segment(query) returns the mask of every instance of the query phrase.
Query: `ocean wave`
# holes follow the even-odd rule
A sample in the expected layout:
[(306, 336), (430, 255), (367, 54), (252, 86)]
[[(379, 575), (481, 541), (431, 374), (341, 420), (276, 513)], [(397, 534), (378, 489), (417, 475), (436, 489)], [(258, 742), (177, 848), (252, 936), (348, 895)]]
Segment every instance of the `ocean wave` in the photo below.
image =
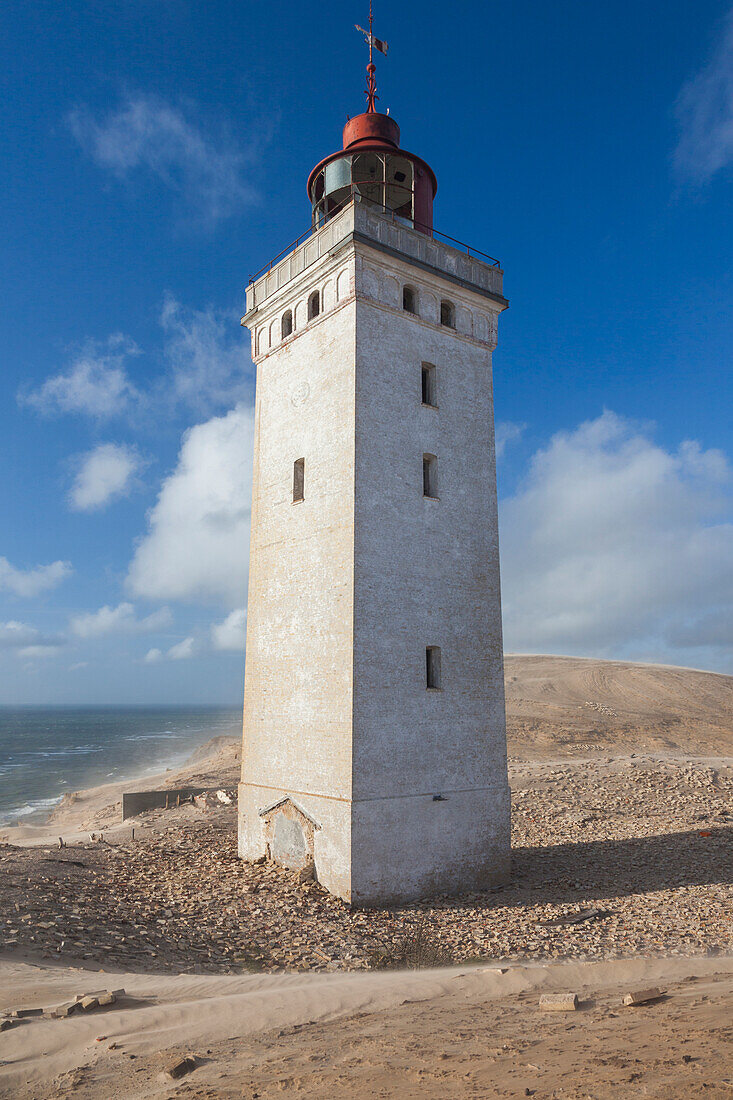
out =
[(187, 731), (181, 731), (177, 732), (171, 731), (156, 733), (149, 733), (129, 735), (124, 738), (125, 741), (136, 742), (140, 741), (157, 740), (180, 739), (188, 736)]
[(35, 758), (43, 758), (85, 755), (106, 751), (104, 746), (73, 746), (65, 749), (51, 750), (20, 751), (17, 755)]
[(8, 824), (15, 821), (20, 818), (27, 817), (33, 814), (49, 810), (53, 807), (60, 801), (59, 797), (38, 799), (27, 803), (17, 808), (0, 813), (0, 824)]

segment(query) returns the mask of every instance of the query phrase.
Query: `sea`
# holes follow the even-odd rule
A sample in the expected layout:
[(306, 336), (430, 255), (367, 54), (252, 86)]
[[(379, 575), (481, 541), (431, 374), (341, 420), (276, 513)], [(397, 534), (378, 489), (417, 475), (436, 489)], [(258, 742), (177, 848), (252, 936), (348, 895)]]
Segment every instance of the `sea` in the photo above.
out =
[(40, 823), (65, 793), (110, 782), (138, 779), (182, 764), (194, 750), (212, 738), (220, 736), (241, 737), (241, 709), (213, 707), (69, 707), (0, 707), (0, 825)]

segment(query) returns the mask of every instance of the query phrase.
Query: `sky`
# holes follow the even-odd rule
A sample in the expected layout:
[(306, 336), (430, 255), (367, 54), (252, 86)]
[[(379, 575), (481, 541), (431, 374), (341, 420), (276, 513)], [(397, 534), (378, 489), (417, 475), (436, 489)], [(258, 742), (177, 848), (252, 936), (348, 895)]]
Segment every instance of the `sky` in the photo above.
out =
[[(2, 12), (0, 271), (0, 703), (237, 703), (243, 685), (254, 384), (248, 334), (239, 325), (248, 278), (310, 225), (306, 178), (314, 164), (338, 147), (345, 118), (363, 110), (365, 45), (353, 25), (369, 18), (365, 0), (349, 0), (320, 14), (298, 2), (131, 0), (8, 2)], [(389, 3), (377, 0), (374, 32), (390, 44), (387, 58), (378, 57), (379, 106), (398, 119), (404, 147), (426, 159), (438, 176), (435, 227), (501, 259), (510, 308), (501, 316), (494, 364), (505, 642), (509, 652), (543, 652), (669, 663), (733, 673), (733, 223), (733, 12), (728, 1), (580, 3)]]

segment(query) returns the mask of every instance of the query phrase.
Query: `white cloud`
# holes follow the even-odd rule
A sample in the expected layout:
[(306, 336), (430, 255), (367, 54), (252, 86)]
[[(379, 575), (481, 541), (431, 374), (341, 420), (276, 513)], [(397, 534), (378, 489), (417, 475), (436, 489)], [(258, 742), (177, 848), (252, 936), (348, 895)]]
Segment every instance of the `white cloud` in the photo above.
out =
[(42, 592), (54, 588), (73, 572), (69, 562), (57, 561), (47, 565), (28, 570), (22, 570), (12, 566), (6, 558), (0, 556), (0, 590), (5, 589), (18, 596), (28, 598), (36, 596)]
[(70, 492), (69, 498), (72, 508), (78, 511), (89, 511), (101, 508), (115, 498), (125, 495), (129, 492), (134, 475), (142, 465), (140, 457), (132, 447), (109, 443), (99, 445), (81, 457), (81, 463)]
[(166, 336), (165, 353), (171, 372), (169, 381), (172, 401), (186, 405), (205, 414), (215, 411), (223, 406), (229, 408), (244, 397), (249, 387), (248, 359), (240, 327), (231, 316), (211, 308), (199, 311), (185, 308), (172, 297), (167, 295), (162, 308), (160, 322)]
[(148, 532), (139, 542), (129, 569), (128, 586), (135, 595), (155, 599), (191, 601), (199, 599), (223, 600), (231, 606), (241, 603), (244, 596), (248, 557), (254, 419), (252, 408), (240, 405), (225, 416), (214, 418), (192, 428), (184, 434), (176, 469), (164, 481), (156, 503), (148, 517)]
[(703, 450), (694, 442), (685, 442), (674, 452), (666, 451), (630, 422), (606, 411), (600, 418), (553, 437), (547, 448), (535, 453), (527, 478), (515, 496), (501, 505), (501, 538), (506, 642), (508, 650), (622, 656), (647, 655), (656, 660), (684, 658), (684, 646), (712, 645), (708, 661), (722, 665), (733, 653), (733, 533), (730, 465), (719, 450)]
[(19, 656), (26, 658), (43, 658), (56, 656), (59, 652), (61, 647), (57, 645), (33, 645), (25, 647), (19, 650)]
[(128, 356), (139, 354), (136, 345), (121, 334), (113, 334), (104, 344), (91, 340), (72, 363), (68, 371), (47, 379), (37, 391), (19, 395), (20, 404), (28, 404), (44, 415), (64, 413), (82, 414), (102, 419), (117, 415), (125, 411), (138, 394), (127, 375), (125, 361)]
[(159, 647), (151, 648), (146, 654), (143, 662), (152, 664), (165, 660), (182, 660), (191, 658), (195, 652), (195, 640), (193, 636), (189, 636), (170, 647), (165, 653)]
[(520, 438), (525, 428), (525, 424), (519, 424), (506, 421), (497, 423), (495, 429), (495, 439), (496, 455), (497, 459), (502, 457), (507, 447)]
[(725, 19), (717, 45), (709, 61), (698, 74), (684, 85), (677, 100), (676, 111), (680, 128), (679, 140), (674, 156), (675, 167), (681, 175), (699, 183), (704, 183), (720, 170), (733, 165), (733, 9)]
[(194, 108), (189, 103), (185, 111), (154, 96), (129, 94), (118, 108), (99, 120), (94, 118), (88, 110), (76, 110), (69, 118), (71, 129), (78, 142), (100, 166), (109, 170), (119, 179), (126, 179), (139, 172), (151, 175), (182, 197), (202, 221), (215, 224), (253, 201), (255, 195), (246, 180), (248, 158), (238, 145), (235, 136), (223, 130), (214, 135), (212, 123), (200, 124), (193, 118)]
[(58, 636), (45, 636), (35, 628), (27, 624), (17, 621), (12, 620), (0, 623), (0, 650), (12, 650), (24, 657), (34, 657), (55, 655), (65, 643), (65, 639)]
[(232, 611), (222, 622), (211, 624), (211, 637), (214, 648), (218, 650), (231, 650), (244, 652), (246, 637), (246, 620), (247, 614), (246, 607)]
[(27, 624), (12, 620), (5, 622), (0, 622), (0, 648), (20, 648), (21, 646), (30, 644), (35, 641), (38, 636), (38, 631)]
[(142, 619), (137, 618), (134, 607), (131, 603), (122, 602), (117, 607), (103, 606), (97, 611), (73, 617), (70, 621), (70, 628), (73, 634), (80, 638), (93, 638), (113, 634), (133, 634), (147, 633), (167, 627), (171, 620), (169, 608), (162, 608)]
[(184, 639), (170, 648), (167, 653), (167, 657), (172, 660), (181, 660), (190, 658), (194, 655), (195, 642), (193, 637), (189, 636)]

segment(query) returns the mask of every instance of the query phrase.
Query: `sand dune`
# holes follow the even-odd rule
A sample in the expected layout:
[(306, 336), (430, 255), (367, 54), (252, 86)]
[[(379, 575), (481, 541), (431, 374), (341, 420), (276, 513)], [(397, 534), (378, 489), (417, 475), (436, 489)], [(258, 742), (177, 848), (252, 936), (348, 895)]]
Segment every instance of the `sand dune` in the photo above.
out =
[(572, 755), (589, 751), (665, 751), (718, 756), (733, 753), (733, 677), (676, 667), (558, 656), (507, 655), (505, 665), (509, 754), (521, 760), (554, 755)]

